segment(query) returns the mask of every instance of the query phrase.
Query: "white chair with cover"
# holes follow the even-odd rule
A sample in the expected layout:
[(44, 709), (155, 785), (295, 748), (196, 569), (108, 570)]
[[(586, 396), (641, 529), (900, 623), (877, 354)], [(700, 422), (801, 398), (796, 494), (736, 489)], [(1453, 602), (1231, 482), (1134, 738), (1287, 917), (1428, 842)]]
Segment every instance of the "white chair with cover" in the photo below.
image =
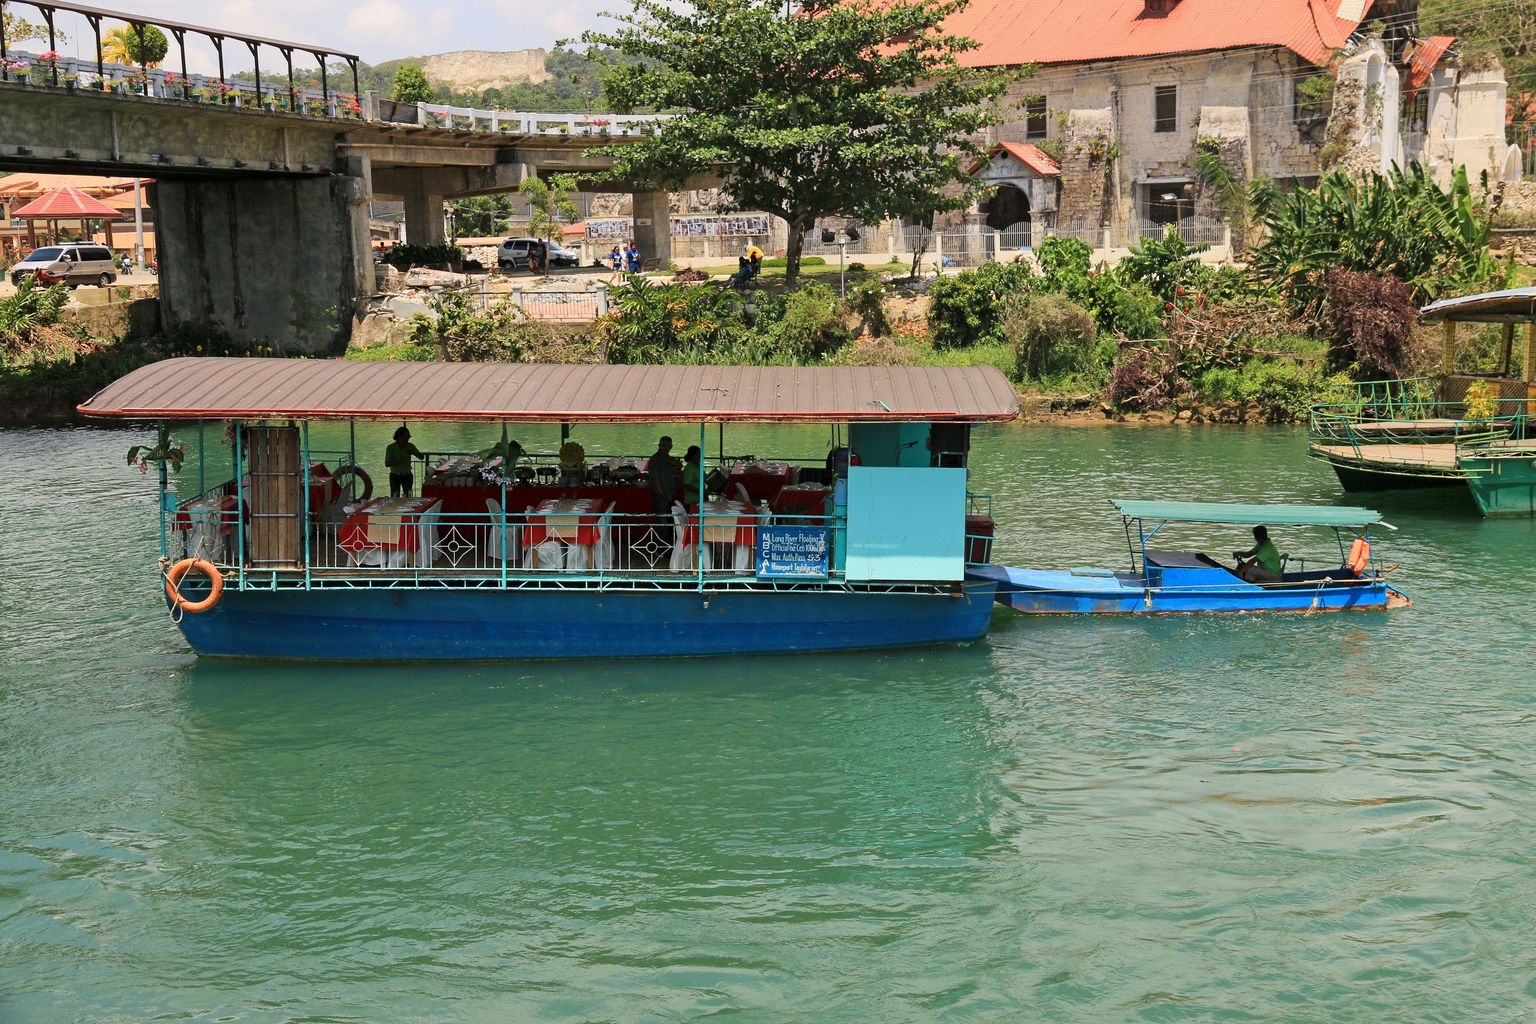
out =
[(737, 500), (738, 500), (750, 506), (756, 505), (742, 482), (738, 481), (734, 486), (734, 490)]
[(502, 506), (496, 498), (486, 498), (486, 505), (492, 520), (489, 531), (486, 535), (486, 556), (492, 562), (502, 562), (504, 553), (506, 561), (514, 565), (520, 560), (520, 531), (513, 527), (509, 519), (503, 517)]
[(600, 571), (615, 568), (615, 554), (612, 536), (612, 525), (617, 502), (610, 502), (600, 518), (598, 528), (598, 540), (593, 555), (595, 568)]
[(674, 503), (672, 508), (674, 523), (674, 542), (669, 564), (669, 568), (674, 571), (696, 571), (701, 558), (703, 569), (708, 570), (712, 568), (708, 547), (684, 543), (688, 527), (688, 516), (681, 503)]
[[(564, 545), (555, 538), (547, 537), (541, 542), (523, 550), (523, 564), (525, 568), (552, 571), (564, 569)], [(535, 509), (531, 505), (526, 508), (526, 514), (531, 516)]]

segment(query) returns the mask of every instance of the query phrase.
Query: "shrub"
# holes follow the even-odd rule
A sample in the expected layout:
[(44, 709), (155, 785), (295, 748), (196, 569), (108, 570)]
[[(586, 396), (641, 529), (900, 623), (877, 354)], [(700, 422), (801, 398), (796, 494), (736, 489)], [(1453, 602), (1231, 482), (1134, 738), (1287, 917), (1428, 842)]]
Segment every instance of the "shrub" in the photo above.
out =
[(450, 292), (430, 299), (429, 303), (437, 314), (436, 320), (420, 313), (413, 317), (410, 325), (409, 340), (410, 345), (439, 347), (447, 360), (470, 362), (517, 362), (524, 357), (524, 340), (527, 330), (516, 306), (506, 305), (477, 310), (468, 295), (461, 292)]
[(885, 289), (883, 283), (877, 280), (866, 280), (855, 285), (848, 293), (848, 304), (851, 312), (859, 316), (867, 332), (881, 337), (890, 333), (891, 325), (885, 309)]
[(1392, 275), (1336, 268), (1327, 274), (1327, 330), (1332, 343), (1331, 362), (1337, 369), (1353, 365), (1358, 379), (1384, 379), (1410, 376), (1412, 359), (1411, 342), (1418, 311), (1413, 288), (1401, 279)]
[(812, 280), (786, 297), (783, 316), (771, 330), (772, 355), (794, 361), (808, 361), (839, 349), (852, 338), (844, 321), (837, 297), (830, 287)]
[(1112, 274), (1098, 273), (1088, 277), (1084, 295), (1079, 300), (1092, 312), (1101, 331), (1134, 340), (1161, 338), (1164, 334), (1163, 303), (1144, 286), (1137, 284), (1124, 286)]
[(395, 246), (387, 251), (383, 257), (385, 262), (398, 269), (406, 269), (412, 267), (423, 267), (444, 268), (463, 264), (465, 250), (452, 243), (445, 243), (430, 245), (415, 245), (407, 243)]
[(1093, 318), (1086, 309), (1063, 295), (1052, 293), (1011, 295), (1004, 303), (1004, 332), (1012, 345), (1015, 357), (1015, 376), (1020, 379), (1058, 380), (1078, 372), (1088, 364), (1092, 355), (1097, 329)]
[(0, 300), (0, 361), (8, 361), (23, 354), (32, 347), (60, 333), (69, 334), (58, 327), (62, 310), (68, 301), (69, 293), (65, 286), (38, 287), (30, 277), (23, 280), (14, 294)]
[(742, 303), (734, 292), (711, 285), (659, 285), (642, 277), (631, 277), (627, 285), (613, 292), (613, 311), (600, 328), (600, 337), (606, 344), (608, 360), (618, 363), (659, 363), (679, 361), (717, 361), (724, 353), (733, 353), (748, 340), (748, 330), (742, 318)]
[(1144, 345), (1123, 352), (1110, 371), (1106, 385), (1106, 398), (1115, 408), (1126, 411), (1146, 411), (1168, 407), (1181, 391), (1181, 384), (1174, 360), (1165, 352)]
[(1198, 261), (1198, 255), (1210, 247), (1203, 245), (1191, 246), (1174, 231), (1162, 238), (1146, 237), (1141, 240), (1118, 266), (1117, 271), (1124, 283), (1143, 285), (1164, 302), (1173, 302), (1185, 292), (1199, 290), (1211, 274)]
[(933, 346), (938, 349), (956, 348), (979, 344), (1005, 343), (1001, 322), (1001, 302), (1009, 295), (1029, 289), (1033, 274), (1026, 263), (987, 263), (976, 269), (938, 278), (929, 288), (930, 305), (928, 318)]
[(1250, 368), (1244, 383), (1245, 398), (1258, 404), (1270, 422), (1292, 422), (1307, 418), (1311, 406), (1320, 400), (1324, 382), (1323, 376), (1317, 368), (1291, 363), (1262, 362)]

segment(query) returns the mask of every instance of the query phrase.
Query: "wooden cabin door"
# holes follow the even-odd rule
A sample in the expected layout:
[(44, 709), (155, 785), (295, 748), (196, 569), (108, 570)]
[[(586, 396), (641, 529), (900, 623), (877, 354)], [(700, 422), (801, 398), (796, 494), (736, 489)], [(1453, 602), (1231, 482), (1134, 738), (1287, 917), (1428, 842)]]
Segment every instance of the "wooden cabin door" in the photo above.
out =
[(301, 566), (303, 534), (303, 511), (299, 429), (292, 426), (277, 427), (251, 427), (246, 430), (249, 473), (250, 545), (248, 564), (253, 567), (278, 568), (297, 568)]

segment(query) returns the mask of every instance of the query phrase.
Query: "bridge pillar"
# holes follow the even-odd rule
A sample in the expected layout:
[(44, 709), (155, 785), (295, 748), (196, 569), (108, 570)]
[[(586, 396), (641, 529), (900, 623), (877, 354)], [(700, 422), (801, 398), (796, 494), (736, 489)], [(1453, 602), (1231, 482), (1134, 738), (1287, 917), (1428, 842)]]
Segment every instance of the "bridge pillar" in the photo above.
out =
[(437, 245), (446, 242), (443, 209), (445, 195), (440, 191), (432, 191), (419, 177), (414, 186), (404, 190), (402, 198), (404, 203), (406, 239), (410, 245)]
[(157, 229), (161, 315), (167, 331), (185, 331), (211, 342), (228, 341), (237, 347), (270, 346), (276, 354), (332, 355), (344, 350), (350, 334), (357, 297), (372, 291), (372, 266), (366, 243), (367, 195), (364, 179), (343, 175), (286, 178), (162, 179), (150, 188)]
[(640, 251), (642, 260), (657, 259), (662, 268), (671, 260), (670, 239), (670, 195), (665, 191), (633, 193), (633, 206), (634, 240)]

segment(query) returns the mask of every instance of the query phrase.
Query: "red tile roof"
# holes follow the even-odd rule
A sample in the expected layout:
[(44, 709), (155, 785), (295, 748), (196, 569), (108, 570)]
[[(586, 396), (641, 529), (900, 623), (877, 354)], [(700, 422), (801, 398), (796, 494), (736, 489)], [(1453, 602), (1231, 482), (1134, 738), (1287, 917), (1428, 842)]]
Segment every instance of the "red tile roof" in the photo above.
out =
[[(1034, 144), (1003, 141), (994, 145), (986, 152), (989, 158), (994, 157), (1000, 152), (1007, 152), (1037, 174), (1043, 177), (1061, 175), (1061, 169), (1051, 157)], [(986, 161), (974, 163), (967, 173), (974, 174), (984, 166)]]
[(122, 212), (82, 192), (70, 185), (63, 185), (11, 212), (12, 219), (74, 219), (89, 218), (116, 219), (122, 216)]
[(1435, 36), (1417, 42), (1411, 56), (1407, 84), (1410, 89), (1418, 89), (1427, 83), (1434, 69), (1456, 40), (1454, 36)]
[[(1336, 16), (1341, 0), (1164, 0), (1164, 14), (1149, 14), (1145, 0), (971, 0), (969, 6), (949, 19), (945, 29), (976, 39), (981, 46), (960, 56), (968, 66), (998, 66), (1081, 62), (1228, 49), (1247, 46), (1285, 46), (1315, 65), (1324, 65), (1332, 52), (1343, 46), (1360, 21)], [(1360, 6), (1367, 14), (1374, 0), (1365, 0)]]

